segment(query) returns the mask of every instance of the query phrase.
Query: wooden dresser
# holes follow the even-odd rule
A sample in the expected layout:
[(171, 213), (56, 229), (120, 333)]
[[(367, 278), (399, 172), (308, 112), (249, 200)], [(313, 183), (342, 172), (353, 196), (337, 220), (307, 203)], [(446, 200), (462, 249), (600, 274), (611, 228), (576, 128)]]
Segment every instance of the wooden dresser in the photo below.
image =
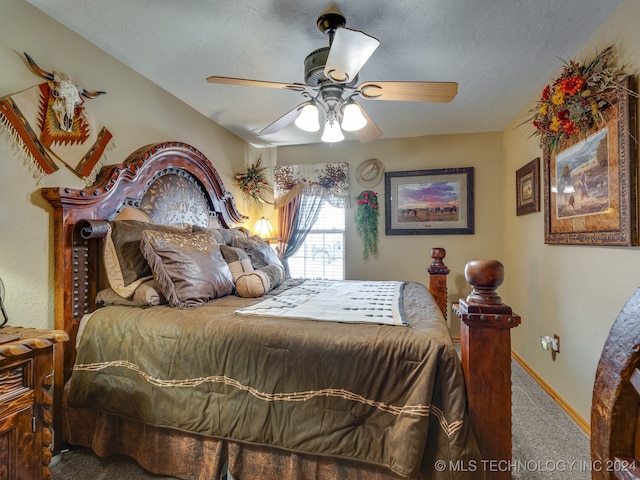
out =
[(53, 380), (53, 344), (68, 340), (68, 335), (62, 330), (44, 330), (8, 326), (0, 329), (0, 359), (0, 480), (31, 480), (48, 479), (52, 476), (48, 466), (51, 460), (52, 428), (52, 415), (50, 409), (53, 400), (49, 390)]

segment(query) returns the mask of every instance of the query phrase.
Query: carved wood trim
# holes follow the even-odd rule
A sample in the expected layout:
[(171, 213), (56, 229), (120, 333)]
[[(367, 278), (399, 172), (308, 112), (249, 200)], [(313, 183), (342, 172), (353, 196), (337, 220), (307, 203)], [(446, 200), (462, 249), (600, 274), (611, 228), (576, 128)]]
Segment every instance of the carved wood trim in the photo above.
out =
[(42, 188), (41, 193), (53, 208), (54, 264), (54, 323), (56, 329), (63, 330), (69, 334), (71, 340), (65, 344), (63, 353), (55, 357), (64, 364), (55, 366), (54, 398), (62, 398), (64, 382), (70, 376), (75, 357), (75, 343), (79, 321), (82, 316), (95, 308), (94, 299), (103, 276), (100, 256), (101, 244), (94, 238), (84, 238), (76, 227), (82, 221), (111, 219), (125, 206), (137, 206), (148, 199), (144, 198), (150, 187), (161, 178), (168, 175), (174, 175), (196, 186), (211, 215), (215, 215), (222, 226), (229, 228), (244, 222), (249, 218), (239, 212), (232, 195), (225, 187), (218, 173), (206, 156), (190, 145), (178, 142), (165, 142), (144, 146), (133, 152), (124, 162), (103, 168), (92, 185), (83, 189), (60, 187)]
[(433, 296), (445, 319), (447, 319), (447, 276), (450, 272), (449, 268), (445, 265), (443, 260), (446, 255), (446, 249), (439, 247), (431, 248), (431, 254), (432, 262), (427, 271), (430, 276), (430, 284), (429, 288)]
[[(626, 303), (612, 326), (602, 351), (596, 372), (593, 392), (591, 416), (591, 459), (594, 466), (591, 477), (595, 480), (613, 479), (622, 474), (622, 462), (616, 463), (616, 458), (626, 459), (626, 465), (631, 465), (633, 458), (637, 459), (640, 447), (637, 443), (639, 417), (640, 397), (634, 385), (637, 381), (637, 370), (640, 366), (640, 289), (636, 289)], [(628, 474), (617, 478), (635, 478)], [(635, 465), (640, 468), (640, 461), (635, 460)]]
[[(470, 421), (484, 460), (512, 461), (511, 363), (511, 347), (510, 330), (521, 323), (521, 318), (507, 305), (503, 303), (496, 290), (504, 279), (504, 267), (498, 260), (471, 260), (465, 267), (465, 278), (472, 288), (472, 293), (452, 306), (453, 311), (461, 319), (461, 357), (466, 386)], [(510, 469), (486, 471), (486, 480), (510, 480), (512, 476)]]

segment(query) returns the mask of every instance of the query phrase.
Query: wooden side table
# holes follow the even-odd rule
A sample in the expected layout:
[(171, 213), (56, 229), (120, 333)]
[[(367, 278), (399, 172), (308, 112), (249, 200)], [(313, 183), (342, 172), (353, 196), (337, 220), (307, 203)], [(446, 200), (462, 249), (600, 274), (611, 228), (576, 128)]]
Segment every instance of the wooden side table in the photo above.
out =
[(50, 409), (53, 399), (48, 390), (53, 380), (53, 347), (55, 343), (67, 341), (69, 337), (66, 332), (59, 330), (42, 330), (29, 328), (5, 326), (0, 332), (0, 360), (0, 478), (10, 480), (50, 479), (52, 475), (48, 467), (51, 459), (52, 429), (53, 418)]

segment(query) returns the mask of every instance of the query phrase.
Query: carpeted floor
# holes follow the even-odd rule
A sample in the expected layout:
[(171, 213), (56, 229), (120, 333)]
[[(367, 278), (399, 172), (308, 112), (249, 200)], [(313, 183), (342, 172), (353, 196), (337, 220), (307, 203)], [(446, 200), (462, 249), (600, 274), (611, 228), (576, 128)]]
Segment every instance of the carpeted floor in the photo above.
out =
[[(513, 461), (511, 465), (514, 480), (544, 480), (551, 479), (574, 480), (591, 480), (590, 463), (589, 438), (584, 433), (516, 362), (512, 362), (513, 399)], [(76, 449), (62, 455), (51, 468), (54, 480), (149, 480), (167, 479), (172, 477), (154, 475), (144, 471), (132, 460), (123, 456), (116, 456), (104, 459), (94, 456), (89, 449)], [(487, 465), (486, 468), (503, 468), (503, 465)]]
[(513, 453), (512, 471), (514, 480), (545, 480), (549, 479), (576, 480), (591, 480), (590, 439), (584, 432), (557, 404), (516, 362), (512, 360), (512, 413)]

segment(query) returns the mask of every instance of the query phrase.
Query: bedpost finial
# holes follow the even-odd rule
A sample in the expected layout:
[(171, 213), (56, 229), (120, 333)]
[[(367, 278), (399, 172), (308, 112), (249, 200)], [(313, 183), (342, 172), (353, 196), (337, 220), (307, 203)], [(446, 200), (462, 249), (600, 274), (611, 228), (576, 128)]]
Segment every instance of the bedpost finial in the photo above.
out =
[(435, 247), (431, 249), (431, 253), (432, 263), (428, 269), (428, 273), (433, 274), (448, 274), (450, 270), (446, 266), (443, 261), (446, 255), (446, 250), (441, 247)]
[(497, 287), (503, 283), (504, 277), (504, 267), (502, 263), (496, 260), (478, 259), (480, 260), (472, 260), (467, 263), (464, 271), (466, 280), (472, 287), (472, 291), (465, 300), (469, 303), (492, 305), (503, 305), (501, 297), (496, 292)]
[(431, 250), (431, 256), (434, 261), (434, 262), (443, 263), (443, 260), (446, 255), (446, 252), (444, 248), (440, 247), (433, 247)]

